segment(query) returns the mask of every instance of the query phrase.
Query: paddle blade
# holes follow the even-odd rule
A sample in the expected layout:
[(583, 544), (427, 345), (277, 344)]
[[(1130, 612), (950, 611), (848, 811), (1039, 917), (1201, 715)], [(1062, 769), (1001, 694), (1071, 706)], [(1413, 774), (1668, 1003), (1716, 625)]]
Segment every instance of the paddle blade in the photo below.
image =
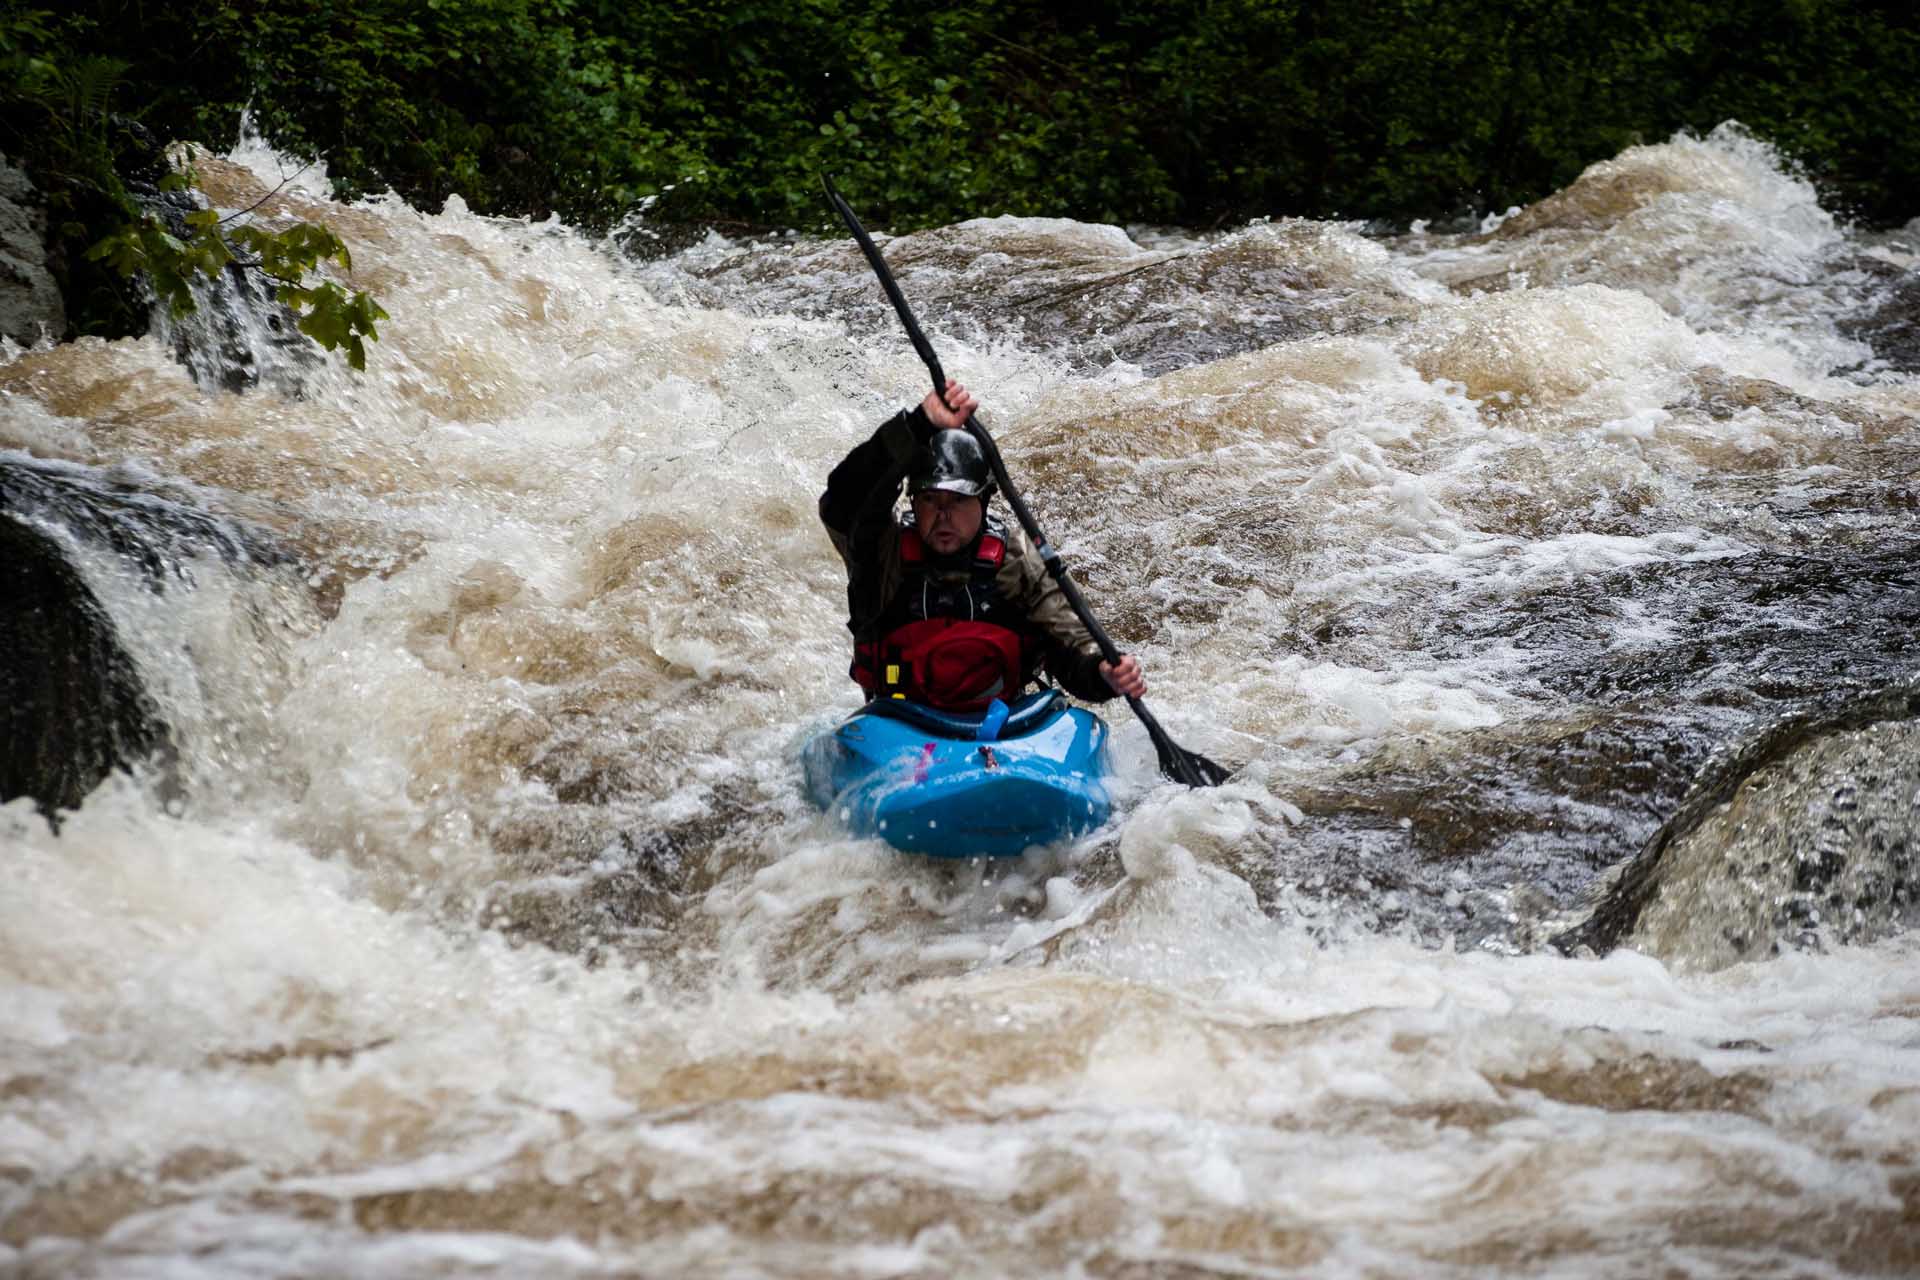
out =
[[(1215, 786), (1222, 784), (1231, 776), (1231, 771), (1206, 757), (1183, 748), (1174, 742), (1140, 697), (1129, 695), (1126, 701), (1147, 731), (1156, 749), (1161, 772), (1170, 779), (1192, 787)], [(1069, 590), (1068, 597), (1100, 642), (1103, 650), (1114, 654), (1108, 661), (1117, 661), (1118, 656), (1110, 641), (1084, 611), (1084, 602), (1079, 600), (1077, 590)], [(1063, 589), (1070, 585), (1070, 581), (1062, 583)]]
[(1167, 777), (1191, 787), (1217, 786), (1227, 781), (1232, 772), (1206, 756), (1182, 748), (1168, 740), (1156, 742), (1161, 772)]

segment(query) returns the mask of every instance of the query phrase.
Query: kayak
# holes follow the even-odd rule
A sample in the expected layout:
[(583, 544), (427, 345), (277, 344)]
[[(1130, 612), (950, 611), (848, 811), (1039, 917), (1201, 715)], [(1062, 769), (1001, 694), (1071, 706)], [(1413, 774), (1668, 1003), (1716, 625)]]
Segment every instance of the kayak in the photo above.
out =
[(861, 836), (878, 836), (900, 850), (939, 857), (1001, 857), (1083, 833), (1104, 823), (1110, 812), (1106, 723), (1053, 690), (1041, 690), (1008, 705), (996, 700), (982, 713), (954, 713), (899, 699), (875, 699), (835, 728), (813, 738), (801, 752), (807, 790), (813, 801)]

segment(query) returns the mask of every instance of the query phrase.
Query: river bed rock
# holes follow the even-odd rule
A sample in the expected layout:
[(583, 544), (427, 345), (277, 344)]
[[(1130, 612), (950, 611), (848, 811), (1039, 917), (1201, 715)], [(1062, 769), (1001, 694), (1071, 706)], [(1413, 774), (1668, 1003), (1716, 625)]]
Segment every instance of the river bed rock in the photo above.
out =
[(46, 812), (74, 808), (112, 770), (146, 757), (166, 743), (168, 734), (100, 602), (66, 558), (55, 536), (14, 512), (0, 508), (0, 724), (0, 803), (28, 795)]
[(1868, 344), (1878, 360), (1883, 361), (1889, 370), (1904, 373), (1920, 371), (1920, 270), (1909, 270), (1902, 274), (1892, 274), (1870, 308), (1842, 321), (1840, 326), (1843, 332)]
[(1914, 852), (1920, 845), (1920, 685), (1910, 683), (1790, 715), (1725, 751), (1704, 773), (1687, 800), (1608, 884), (1587, 920), (1553, 939), (1564, 951), (1631, 945), (1692, 969), (1715, 969), (1789, 948), (1865, 942), (1910, 928), (1920, 917), (1920, 882)]
[(39, 341), (43, 336), (60, 337), (68, 327), (61, 292), (46, 264), (44, 203), (28, 176), (0, 154), (0, 335), (24, 346)]
[(0, 454), (0, 714), (7, 732), (0, 746), (0, 803), (28, 795), (46, 812), (74, 808), (109, 772), (153, 758), (159, 765), (163, 792), (180, 795), (176, 727), (168, 723), (100, 594), (85, 577), (82, 548), (104, 551), (132, 572), (133, 590), (159, 596), (194, 589), (202, 555), (238, 576), (259, 575), (294, 564), (293, 557), (264, 531), (156, 491), (163, 482), (15, 453)]

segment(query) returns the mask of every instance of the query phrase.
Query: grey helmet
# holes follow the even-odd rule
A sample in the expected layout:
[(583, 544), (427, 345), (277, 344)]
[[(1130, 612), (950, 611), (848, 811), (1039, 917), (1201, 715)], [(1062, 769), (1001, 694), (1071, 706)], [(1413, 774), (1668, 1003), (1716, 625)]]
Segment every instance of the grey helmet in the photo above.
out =
[(995, 487), (989, 464), (979, 443), (972, 434), (962, 429), (939, 429), (933, 433), (915, 461), (909, 476), (909, 495), (931, 490), (949, 491), (966, 496), (990, 497)]

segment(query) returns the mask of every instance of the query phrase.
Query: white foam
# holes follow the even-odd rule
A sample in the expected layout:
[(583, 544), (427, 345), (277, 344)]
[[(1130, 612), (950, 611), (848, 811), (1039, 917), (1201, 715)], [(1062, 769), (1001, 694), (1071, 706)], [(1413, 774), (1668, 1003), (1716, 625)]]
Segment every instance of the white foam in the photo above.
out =
[[(907, 861), (805, 806), (792, 757), (805, 735), (850, 706), (842, 573), (813, 516), (825, 472), (885, 414), (924, 395), (925, 373), (904, 343), (809, 314), (750, 314), (688, 303), (715, 256), (764, 252), (728, 241), (641, 271), (561, 228), (369, 202), (349, 211), (390, 320), (361, 377), (330, 366), (305, 401), (194, 391), (152, 339), (11, 355), (0, 441), (245, 495), (338, 589), (335, 614), (296, 625), (205, 564), (198, 587), (156, 600), (110, 564), (82, 560), (180, 732), (197, 784), (176, 816), (134, 782), (108, 783), (54, 834), (21, 803), (0, 812), (10, 891), (0, 897), (0, 1165), (27, 1170), (24, 1193), (117, 1220), (100, 1239), (42, 1238), (0, 1257), (53, 1273), (496, 1270), (508, 1274), (1070, 1271), (1092, 1257), (1400, 1275), (1518, 1238), (1550, 1242), (1541, 1271), (1773, 1270), (1804, 1258), (1808, 1221), (1886, 1221), (1890, 1173), (1916, 1143), (1913, 945), (1897, 942), (1689, 978), (1627, 951), (1598, 962), (1435, 951), (1367, 931), (1302, 886), (1265, 884), (1278, 857), (1341, 818), (1307, 801), (1315, 785), (1413, 743), (1439, 754), (1478, 731), (1582, 710), (1570, 692), (1541, 686), (1509, 635), (1441, 652), (1444, 625), (1554, 594), (1601, 593), (1610, 576), (1731, 557), (1778, 536), (1775, 517), (1725, 500), (1726, 475), (1808, 483), (1849, 427), (1836, 414), (1763, 403), (1715, 418), (1696, 407), (1704, 370), (1836, 398), (1819, 332), (1832, 306), (1762, 305), (1734, 288), (1708, 240), (1743, 227), (1739, 262), (1811, 260), (1839, 234), (1750, 143), (1720, 136), (1621, 157), (1672, 181), (1574, 248), (1564, 228), (1514, 246), (1396, 248), (1298, 220), (1144, 247), (1117, 229), (1026, 218), (946, 229), (949, 250), (1140, 260), (1177, 252), (1286, 256), (1395, 313), (1368, 336), (1306, 338), (1151, 379), (1122, 361), (1084, 375), (1014, 332), (934, 334), (950, 370), (978, 388), (1049, 529), (1150, 669), (1155, 709), (1178, 740), (1249, 766), (1227, 789), (1188, 791), (1159, 780), (1145, 731), (1113, 712), (1121, 805), (1106, 830), (998, 867)], [(391, 1234), (281, 1212), (288, 1195), (394, 1198)], [(1445, 254), (1528, 270), (1532, 286), (1453, 295), (1429, 278)], [(1655, 648), (1677, 625), (1628, 601), (1596, 642)], [(1685, 1233), (1733, 1213), (1771, 1226), (1748, 1254)], [(110, 1169), (155, 1188), (149, 1208), (124, 1214), (87, 1179)], [(1703, 226), (1680, 272), (1624, 251)], [(658, 914), (643, 875), (675, 859), (690, 900)], [(537, 1193), (554, 1239), (491, 1227)], [(1915, 412), (1898, 382), (1844, 392), (1878, 414)], [(1392, 879), (1362, 848), (1346, 873)]]

